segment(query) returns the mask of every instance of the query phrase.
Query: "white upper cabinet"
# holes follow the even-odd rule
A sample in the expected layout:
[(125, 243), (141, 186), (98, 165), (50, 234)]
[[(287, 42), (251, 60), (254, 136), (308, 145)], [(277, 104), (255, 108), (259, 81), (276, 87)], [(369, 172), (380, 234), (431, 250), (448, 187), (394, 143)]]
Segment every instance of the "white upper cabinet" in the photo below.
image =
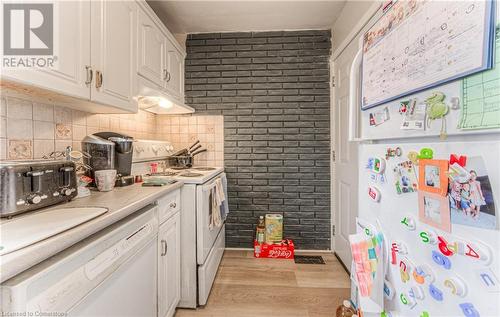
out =
[(6, 68), (2, 69), (2, 79), (12, 80), (17, 83), (32, 85), (41, 88), (49, 89), (61, 94), (63, 94), (78, 98), (89, 99), (90, 73), (86, 71), (91, 64), (90, 57), (90, 1), (59, 1), (54, 3), (55, 8), (58, 13), (57, 18), (53, 20), (55, 24), (54, 29), (58, 31), (53, 34), (58, 38), (53, 42), (58, 44), (54, 49), (54, 54), (56, 57), (55, 67), (51, 69), (15, 68)]
[(153, 20), (148, 13), (141, 9), (138, 9), (138, 26), (137, 30), (138, 34), (138, 50), (137, 55), (138, 59), (138, 74), (155, 84), (159, 87), (163, 87), (166, 79), (166, 45), (167, 39), (160, 29), (160, 28)]
[(138, 94), (142, 97), (160, 97), (169, 99), (175, 105), (171, 108), (164, 109), (153, 103), (145, 103), (141, 101), (139, 107), (155, 113), (170, 114), (191, 113), (195, 110), (184, 104), (184, 61), (186, 54), (174, 37), (159, 19), (149, 5), (141, 0), (137, 1), (139, 7), (137, 28), (138, 32), (138, 65), (137, 72), (139, 76), (138, 85)]
[(134, 99), (136, 88), (136, 3), (131, 1), (111, 1), (101, 0), (91, 2), (91, 59), (95, 78), (92, 85), (91, 94), (92, 101), (114, 105), (132, 112), (137, 112), (137, 105)]
[(51, 102), (86, 111), (97, 113), (134, 113), (138, 111), (138, 97), (168, 98), (174, 106), (165, 110), (157, 104), (141, 104), (141, 108), (157, 113), (164, 111), (171, 114), (190, 113), (195, 110), (184, 104), (184, 66), (185, 52), (154, 12), (144, 0), (128, 1), (104, 0), (54, 1), (55, 67), (38, 69), (32, 68), (2, 68), (0, 86), (7, 94), (27, 95), (42, 102)]
[(167, 67), (166, 86), (168, 93), (178, 100), (183, 102), (184, 98), (184, 56), (176, 47), (171, 41), (167, 41)]

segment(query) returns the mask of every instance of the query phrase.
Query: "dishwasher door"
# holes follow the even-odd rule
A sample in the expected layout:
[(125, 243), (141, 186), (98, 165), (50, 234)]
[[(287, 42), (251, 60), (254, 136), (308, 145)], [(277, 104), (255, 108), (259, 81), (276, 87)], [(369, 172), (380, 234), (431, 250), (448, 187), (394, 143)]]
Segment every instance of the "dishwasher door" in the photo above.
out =
[(157, 306), (157, 254), (156, 239), (158, 232), (158, 221), (155, 215), (155, 207), (149, 206), (122, 220), (5, 282), (1, 285), (2, 311), (3, 315), (53, 316), (156, 316)]
[(136, 317), (145, 316), (156, 316), (156, 299), (157, 279), (151, 277), (151, 272), (156, 272), (156, 253), (157, 249), (156, 240), (152, 240), (119, 268), (100, 285), (96, 288), (74, 307), (69, 311), (68, 316), (88, 317), (105, 316), (132, 316)]

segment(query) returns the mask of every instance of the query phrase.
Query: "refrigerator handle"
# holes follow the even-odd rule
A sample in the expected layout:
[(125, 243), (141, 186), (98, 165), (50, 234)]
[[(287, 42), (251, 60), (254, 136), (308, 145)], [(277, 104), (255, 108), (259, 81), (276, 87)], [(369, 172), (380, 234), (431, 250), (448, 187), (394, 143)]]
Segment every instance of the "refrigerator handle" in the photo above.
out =
[(358, 137), (358, 113), (359, 109), (357, 101), (357, 88), (359, 81), (359, 71), (361, 64), (362, 58), (362, 46), (356, 54), (352, 63), (350, 71), (349, 86), (349, 123), (348, 140), (352, 142), (358, 142), (363, 140)]

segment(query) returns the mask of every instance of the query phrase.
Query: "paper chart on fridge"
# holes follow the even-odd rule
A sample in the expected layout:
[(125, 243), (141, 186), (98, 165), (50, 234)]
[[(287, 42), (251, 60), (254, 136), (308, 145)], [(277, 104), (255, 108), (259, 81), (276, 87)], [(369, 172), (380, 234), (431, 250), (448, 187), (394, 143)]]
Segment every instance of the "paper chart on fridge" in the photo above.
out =
[(433, 86), (491, 67), (491, 39), (494, 34), (490, 27), (491, 13), (490, 3), (482, 1), (466, 2), (461, 1), (449, 2), (397, 1), (365, 35), (363, 44), (362, 83), (362, 109), (366, 109)]
[(496, 29), (495, 42), (495, 64), (492, 69), (463, 79), (461, 88), (462, 98), (461, 116), (458, 125), (459, 129), (477, 129), (500, 128), (500, 24), (498, 24)]

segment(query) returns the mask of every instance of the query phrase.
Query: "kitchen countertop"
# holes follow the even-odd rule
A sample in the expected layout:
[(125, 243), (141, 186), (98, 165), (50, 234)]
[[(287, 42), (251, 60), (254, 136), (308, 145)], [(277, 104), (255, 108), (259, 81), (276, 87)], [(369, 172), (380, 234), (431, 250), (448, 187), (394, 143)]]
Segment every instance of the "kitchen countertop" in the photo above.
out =
[[(125, 187), (118, 187), (110, 192), (104, 192), (92, 191), (91, 195), (87, 197), (73, 200), (67, 203), (60, 204), (41, 209), (35, 212), (37, 213), (60, 208), (85, 207), (93, 206), (98, 207), (105, 207), (109, 209), (106, 213), (80, 225), (32, 245), (10, 253), (0, 256), (0, 283), (12, 277), (71, 246), (76, 243), (122, 219), (129, 215), (154, 202), (159, 198), (176, 189), (181, 188), (184, 182), (178, 182), (173, 184), (160, 187), (143, 187), (138, 184)], [(18, 217), (27, 217), (34, 212), (19, 215)], [(0, 223), (11, 220), (2, 219)]]

